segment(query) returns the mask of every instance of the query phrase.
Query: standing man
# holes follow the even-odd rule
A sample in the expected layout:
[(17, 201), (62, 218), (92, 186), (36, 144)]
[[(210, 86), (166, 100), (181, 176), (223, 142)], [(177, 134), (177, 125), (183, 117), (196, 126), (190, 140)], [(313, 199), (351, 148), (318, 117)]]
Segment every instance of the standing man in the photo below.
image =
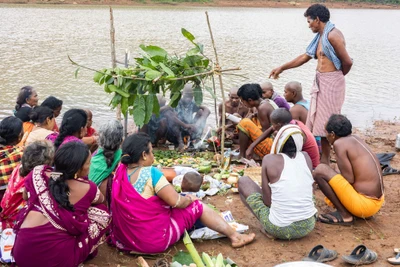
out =
[(279, 67), (272, 70), (269, 76), (275, 79), (285, 70), (299, 67), (313, 58), (318, 60), (316, 75), (313, 86), (311, 90), (311, 104), (307, 119), (307, 126), (315, 136), (321, 136), (322, 150), (321, 163), (329, 163), (330, 147), (324, 132), (324, 126), (331, 114), (340, 113), (344, 101), (345, 93), (345, 81), (344, 77), (350, 70), (352, 65), (352, 61), (345, 47), (345, 40), (342, 32), (337, 29), (334, 24), (329, 21), (330, 17), (330, 12), (324, 5), (318, 4), (314, 4), (309, 7), (304, 14), (311, 30), (317, 34), (308, 47), (305, 53)]

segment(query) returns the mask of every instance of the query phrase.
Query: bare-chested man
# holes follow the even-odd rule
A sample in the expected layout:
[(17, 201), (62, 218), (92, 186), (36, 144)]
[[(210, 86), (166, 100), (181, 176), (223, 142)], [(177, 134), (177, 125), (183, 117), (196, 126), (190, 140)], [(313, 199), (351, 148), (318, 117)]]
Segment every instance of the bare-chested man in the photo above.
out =
[(293, 119), (303, 122), (305, 125), (307, 118), (308, 112), (310, 105), (309, 101), (304, 99), (302, 93), (302, 87), (300, 83), (295, 81), (294, 81), (287, 83), (284, 90), (284, 96), (286, 100), (286, 101), (290, 102), (294, 104), (294, 106), (290, 108), (290, 112), (292, 116)]
[[(244, 158), (247, 147), (271, 126), (270, 120), (270, 116), (273, 110), (278, 107), (269, 99), (262, 99), (262, 91), (259, 84), (245, 84), (239, 88), (237, 93), (244, 105), (249, 108), (254, 108), (258, 111), (250, 118), (246, 118), (241, 120), (238, 125), (239, 134), (240, 156)], [(254, 148), (254, 151), (258, 156), (263, 157), (269, 153), (273, 142), (272, 138), (266, 138)]]
[[(229, 96), (229, 100), (225, 102), (225, 112), (231, 114), (232, 114), (240, 118), (244, 118), (248, 115), (249, 111), (249, 107), (248, 109), (243, 103), (242, 104), (239, 97), (237, 94), (238, 89), (239, 88), (235, 87), (230, 90)], [(228, 139), (233, 139), (234, 143), (238, 143), (238, 133), (236, 130), (236, 124), (238, 123), (235, 123), (230, 120), (226, 120), (225, 124), (225, 128), (226, 130), (225, 134)], [(220, 125), (222, 125), (222, 102), (218, 107)]]
[(332, 144), (335, 152), (339, 173), (334, 170), (325, 164), (320, 164), (314, 171), (313, 176), (319, 187), (328, 199), (327, 204), (333, 204), (337, 211), (330, 213), (320, 215), (318, 219), (324, 223), (346, 225), (352, 224), (354, 219), (353, 216), (364, 218), (372, 216), (378, 212), (384, 202), (384, 192), (382, 176), (380, 164), (377, 158), (364, 141), (352, 134), (352, 125), (350, 121), (342, 115), (334, 114), (329, 119), (326, 125), (326, 137), (330, 144)]
[(330, 12), (324, 5), (318, 4), (314, 4), (309, 7), (304, 14), (311, 30), (317, 34), (308, 47), (305, 53), (275, 69), (271, 70), (270, 77), (277, 78), (285, 70), (299, 67), (313, 58), (318, 60), (315, 80), (311, 92), (311, 102), (310, 109), (308, 113), (307, 126), (312, 132), (314, 136), (321, 136), (322, 151), (321, 162), (329, 164), (330, 147), (324, 132), (324, 126), (326, 122), (331, 114), (340, 114), (345, 96), (345, 81), (344, 77), (350, 70), (352, 66), (352, 60), (348, 54), (345, 45), (345, 40), (341, 31), (336, 28), (334, 24), (329, 21), (330, 17)]
[(273, 100), (278, 107), (279, 108), (284, 108), (288, 110), (290, 110), (290, 106), (285, 99), (276, 92), (274, 90), (273, 86), (271, 82), (264, 82), (260, 84), (263, 93), (262, 96), (263, 99), (269, 99)]

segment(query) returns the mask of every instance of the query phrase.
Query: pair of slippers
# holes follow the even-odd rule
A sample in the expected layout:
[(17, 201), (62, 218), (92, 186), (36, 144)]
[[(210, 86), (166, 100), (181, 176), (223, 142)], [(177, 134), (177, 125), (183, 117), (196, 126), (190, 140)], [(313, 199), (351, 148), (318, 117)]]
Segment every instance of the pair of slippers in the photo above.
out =
[[(355, 265), (361, 265), (370, 264), (376, 261), (378, 257), (377, 253), (367, 248), (363, 245), (359, 245), (352, 251), (350, 255), (342, 256), (342, 259), (346, 262)], [(322, 262), (320, 263), (331, 261), (337, 258), (338, 254), (335, 250), (331, 250), (327, 249), (321, 245), (318, 245), (312, 249), (307, 257), (302, 260), (305, 261)]]
[(383, 168), (382, 171), (382, 176), (390, 175), (395, 174), (400, 174), (400, 170), (392, 168), (391, 166), (387, 166)]
[(395, 248), (394, 251), (395, 254), (396, 252), (396, 256), (392, 258), (389, 258), (387, 259), (390, 264), (395, 265), (400, 265), (400, 248)]

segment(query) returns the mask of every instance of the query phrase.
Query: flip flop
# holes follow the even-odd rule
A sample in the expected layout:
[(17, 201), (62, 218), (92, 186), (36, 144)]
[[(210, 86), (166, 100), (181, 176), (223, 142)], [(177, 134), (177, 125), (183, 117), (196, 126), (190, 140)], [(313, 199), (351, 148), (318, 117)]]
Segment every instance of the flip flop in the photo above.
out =
[[(322, 222), (323, 223), (335, 225), (350, 226), (354, 224), (354, 217), (353, 220), (350, 222), (344, 222), (344, 221), (341, 215), (338, 211), (337, 211), (329, 213), (323, 214), (322, 214), (318, 217), (318, 221)], [(334, 221), (332, 217), (336, 218), (337, 221)]]
[(378, 259), (378, 257), (377, 253), (371, 250), (370, 250), (363, 245), (359, 245), (352, 251), (350, 255), (346, 256), (342, 256), (342, 259), (346, 262), (355, 265), (361, 265), (370, 264), (374, 262)]
[(337, 258), (338, 254), (335, 250), (330, 250), (325, 248), (321, 245), (317, 245), (309, 252), (308, 257), (303, 258), (302, 262), (303, 261), (322, 262), (320, 263), (331, 261)]
[(382, 174), (383, 176), (395, 174), (400, 174), (400, 171), (389, 166), (385, 167), (382, 171)]
[(400, 253), (396, 253), (398, 254), (396, 256), (392, 258), (388, 258), (387, 260), (390, 264), (395, 265), (400, 265)]

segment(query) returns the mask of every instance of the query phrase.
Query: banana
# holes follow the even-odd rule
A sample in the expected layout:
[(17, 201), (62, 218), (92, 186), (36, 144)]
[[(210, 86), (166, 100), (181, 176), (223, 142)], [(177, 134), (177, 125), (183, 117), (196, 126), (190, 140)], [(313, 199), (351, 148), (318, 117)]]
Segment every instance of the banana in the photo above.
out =
[(207, 253), (203, 252), (202, 255), (202, 259), (203, 261), (206, 265), (206, 267), (215, 267), (215, 266), (211, 258)]

